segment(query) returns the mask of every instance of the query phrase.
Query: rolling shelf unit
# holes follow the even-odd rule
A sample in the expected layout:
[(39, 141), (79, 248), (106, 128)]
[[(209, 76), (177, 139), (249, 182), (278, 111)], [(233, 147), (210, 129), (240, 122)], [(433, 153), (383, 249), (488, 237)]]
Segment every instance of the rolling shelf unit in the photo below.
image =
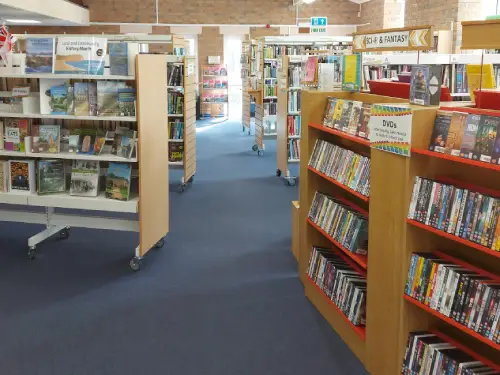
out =
[(257, 62), (256, 57), (256, 53), (257, 45), (254, 40), (247, 40), (242, 42), (242, 51), (241, 62), (242, 66), (241, 70), (242, 86), (242, 130), (244, 133), (247, 128), (248, 135), (251, 135), (251, 105), (253, 101), (252, 97), (250, 96), (248, 92), (251, 88), (252, 81), (256, 74), (256, 66)]
[(168, 114), (168, 123), (177, 119), (182, 119), (184, 126), (182, 139), (169, 139), (169, 150), (172, 145), (180, 143), (183, 145), (183, 157), (182, 161), (169, 161), (169, 165), (173, 168), (183, 168), (183, 175), (178, 190), (181, 193), (185, 191), (188, 184), (193, 182), (196, 171), (196, 94), (195, 71), (195, 57), (191, 56), (166, 56), (167, 64), (180, 65), (183, 67), (183, 86), (168, 86), (168, 91), (169, 95), (174, 92), (181, 92), (184, 94), (183, 103), (183, 114)]
[[(227, 118), (229, 115), (229, 104), (227, 66), (223, 64), (215, 64), (211, 65), (201, 65), (202, 77), (202, 81), (200, 93), (201, 103), (201, 116), (204, 118), (218, 118), (223, 117)], [(205, 94), (210, 95), (219, 95), (221, 94), (226, 97), (224, 101), (213, 101), (205, 102), (204, 100)], [(226, 84), (224, 87), (216, 87), (217, 83), (215, 81), (219, 79)], [(214, 86), (205, 87), (205, 81), (211, 82), (214, 81)], [(225, 74), (218, 74), (215, 72), (220, 72)]]
[[(153, 247), (162, 247), (164, 243), (163, 237), (169, 232), (168, 168), (168, 156), (165, 144), (168, 136), (166, 127), (167, 119), (165, 104), (167, 95), (166, 56), (140, 54), (135, 57), (135, 76), (117, 76), (107, 75), (97, 76), (49, 74), (3, 74), (2, 76), (9, 87), (16, 82), (24, 82), (36, 87), (40, 78), (66, 79), (75, 81), (102, 80), (124, 80), (135, 82), (137, 94), (137, 117), (129, 118), (74, 116), (33, 115), (24, 117), (47, 119), (62, 119), (69, 128), (84, 124), (90, 127), (114, 126), (126, 121), (125, 125), (133, 123), (132, 127), (138, 130), (137, 145), (134, 158), (129, 159), (121, 158), (111, 155), (102, 155), (98, 156), (60, 153), (43, 154), (0, 151), (0, 159), (42, 159), (46, 157), (52, 159), (93, 160), (104, 162), (119, 162), (132, 163), (134, 171), (132, 178), (139, 176), (139, 192), (128, 201), (121, 201), (105, 198), (103, 193), (96, 197), (70, 196), (69, 193), (49, 195), (39, 195), (35, 193), (21, 193), (5, 192), (0, 193), (0, 203), (6, 206), (0, 210), (0, 220), (14, 222), (44, 224), (47, 228), (28, 239), (29, 254), (30, 258), (34, 257), (36, 246), (46, 239), (58, 233), (63, 240), (69, 237), (69, 227), (77, 227), (139, 232), (139, 245), (135, 250), (135, 255), (130, 262), (130, 267), (137, 271), (145, 254)], [(127, 218), (117, 218), (109, 213), (128, 214)], [(19, 117), (11, 113), (2, 113), (2, 117)], [(61, 209), (83, 210), (77, 212), (57, 211)], [(26, 137), (25, 141), (28, 146), (31, 138)], [(45, 212), (40, 212), (39, 207), (45, 207)]]

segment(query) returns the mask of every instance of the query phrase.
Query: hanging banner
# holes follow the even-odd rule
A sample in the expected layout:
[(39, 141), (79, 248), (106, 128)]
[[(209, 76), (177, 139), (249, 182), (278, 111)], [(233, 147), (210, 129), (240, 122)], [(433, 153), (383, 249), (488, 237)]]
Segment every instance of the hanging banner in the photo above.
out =
[(418, 50), (428, 50), (433, 48), (433, 38), (432, 29), (429, 25), (422, 27), (412, 27), (397, 29), (392, 29), (382, 30), (357, 34), (353, 34), (353, 52), (374, 51), (382, 51), (380, 50), (391, 51)]
[(370, 144), (372, 148), (404, 156), (410, 157), (412, 124), (412, 108), (399, 106), (374, 104), (371, 108), (371, 115), (369, 123), (370, 135)]

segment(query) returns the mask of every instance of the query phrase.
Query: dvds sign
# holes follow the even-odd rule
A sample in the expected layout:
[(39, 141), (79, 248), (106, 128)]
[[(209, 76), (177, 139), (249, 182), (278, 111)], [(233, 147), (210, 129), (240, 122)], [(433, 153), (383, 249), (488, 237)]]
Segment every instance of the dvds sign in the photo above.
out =
[(412, 122), (412, 111), (409, 107), (373, 104), (371, 108), (371, 114), (369, 123), (370, 135), (370, 144), (372, 148), (408, 157), (410, 158)]
[(394, 50), (414, 50), (419, 49), (423, 50), (432, 48), (432, 33), (430, 28), (412, 29), (396, 29), (393, 31), (387, 31), (378, 33), (358, 34), (354, 34), (353, 45), (353, 51), (357, 52), (366, 51), (377, 49)]

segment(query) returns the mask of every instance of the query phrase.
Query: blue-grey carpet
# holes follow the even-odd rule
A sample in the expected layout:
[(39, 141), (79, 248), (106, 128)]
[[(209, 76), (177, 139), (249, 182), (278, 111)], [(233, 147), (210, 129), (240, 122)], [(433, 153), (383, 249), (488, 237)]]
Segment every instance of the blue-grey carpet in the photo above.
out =
[[(241, 132), (241, 124), (226, 122), (198, 133), (198, 170), (194, 184), (184, 194), (170, 193), (171, 228), (164, 249), (150, 252), (139, 272), (134, 273), (127, 267), (138, 239), (136, 234), (74, 228), (68, 240), (53, 239), (39, 246), (36, 261), (27, 260), (27, 238), (40, 230), (41, 226), (0, 222), (0, 375), (267, 375), (316, 373), (342, 375), (366, 374), (364, 368), (323, 318), (304, 296), (303, 289), (297, 275), (297, 265), (291, 253), (291, 201), (298, 197), (298, 188), (284, 186), (283, 181), (274, 176), (276, 166), (275, 141), (267, 142), (265, 156), (259, 157), (251, 149), (253, 138)], [(179, 171), (171, 171), (172, 189), (180, 177)]]

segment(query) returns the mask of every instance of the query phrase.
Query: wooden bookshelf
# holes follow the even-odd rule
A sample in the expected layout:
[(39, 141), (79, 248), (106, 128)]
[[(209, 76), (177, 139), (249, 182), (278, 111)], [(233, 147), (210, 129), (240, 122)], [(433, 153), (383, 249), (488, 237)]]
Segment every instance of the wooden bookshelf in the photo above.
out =
[(255, 60), (254, 55), (256, 46), (255, 41), (250, 39), (242, 42), (241, 70), (242, 86), (242, 132), (248, 131), (248, 135), (251, 135), (251, 107), (252, 99), (248, 92), (251, 88), (249, 80), (255, 76), (255, 68), (254, 70)]
[[(227, 118), (229, 115), (229, 104), (228, 85), (227, 66), (223, 64), (213, 64), (209, 65), (202, 65), (201, 69), (202, 74), (200, 87), (201, 113), (202, 118)], [(203, 98), (210, 98), (217, 95), (221, 95), (226, 98), (221, 101), (220, 99), (207, 101)], [(216, 87), (218, 80), (223, 87)], [(205, 82), (209, 83), (210, 87), (205, 87)], [(214, 72), (221, 72), (221, 74), (218, 73), (214, 74)]]

